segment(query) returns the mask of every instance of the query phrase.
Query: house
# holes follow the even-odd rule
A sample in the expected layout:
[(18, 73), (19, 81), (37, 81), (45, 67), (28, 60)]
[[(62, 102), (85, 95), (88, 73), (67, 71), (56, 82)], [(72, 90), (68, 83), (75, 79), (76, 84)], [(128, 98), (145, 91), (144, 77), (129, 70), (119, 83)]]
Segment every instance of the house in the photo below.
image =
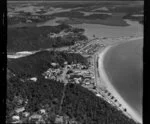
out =
[(55, 119), (55, 122), (56, 124), (63, 123), (63, 116), (61, 116), (57, 115)]
[(64, 65), (67, 65), (69, 63), (66, 61), (65, 60)]
[(46, 112), (46, 110), (45, 109), (41, 109), (40, 112), (41, 114), (45, 114)]
[(33, 81), (36, 82), (37, 80), (37, 78), (35, 77), (29, 79)]
[(51, 79), (56, 79), (56, 77), (55, 76), (51, 76)]
[(94, 85), (93, 87), (93, 84), (89, 84), (88, 86), (87, 84), (87, 88), (93, 89)]
[(42, 118), (42, 116), (37, 114), (33, 114), (33, 115), (29, 117), (29, 120), (34, 119), (36, 119), (41, 120)]
[(27, 117), (31, 114), (28, 112), (24, 112), (21, 114), (25, 117)]
[(74, 78), (75, 81), (78, 85), (82, 79), (81, 80), (81, 76), (80, 78)]
[(52, 63), (50, 64), (54, 67), (58, 65), (57, 63)]
[(87, 85), (91, 84), (90, 83), (90, 80), (89, 79), (85, 79), (83, 83)]
[(26, 20), (27, 23), (32, 23), (32, 20)]
[(23, 107), (16, 109), (15, 112), (18, 113), (22, 112), (26, 109)]
[(99, 94), (96, 94), (96, 96), (101, 97), (103, 97)]
[(67, 69), (72, 69), (72, 66), (71, 65), (67, 65)]
[(55, 72), (55, 73), (59, 74), (57, 73), (61, 73), (61, 70), (60, 69), (56, 69)]
[(16, 121), (19, 121), (20, 119), (21, 118), (17, 115), (13, 115), (15, 116), (12, 116), (12, 119)]

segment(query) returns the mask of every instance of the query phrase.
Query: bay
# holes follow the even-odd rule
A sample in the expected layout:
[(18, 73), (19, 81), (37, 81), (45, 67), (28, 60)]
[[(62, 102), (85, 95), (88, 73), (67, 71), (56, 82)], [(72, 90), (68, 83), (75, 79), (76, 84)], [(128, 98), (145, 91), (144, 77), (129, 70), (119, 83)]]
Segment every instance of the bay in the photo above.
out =
[(129, 105), (141, 116), (142, 116), (142, 107), (143, 87), (143, 40), (134, 40), (136, 41), (125, 42), (127, 43), (122, 43), (111, 48), (110, 49), (106, 54), (104, 58), (104, 68), (109, 79), (112, 84), (118, 92)]

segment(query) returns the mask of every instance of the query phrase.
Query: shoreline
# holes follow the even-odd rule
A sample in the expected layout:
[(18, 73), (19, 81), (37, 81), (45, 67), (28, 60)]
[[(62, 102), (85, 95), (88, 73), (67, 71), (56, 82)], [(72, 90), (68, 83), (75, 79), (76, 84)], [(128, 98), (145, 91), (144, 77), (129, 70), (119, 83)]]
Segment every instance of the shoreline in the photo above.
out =
[(104, 84), (104, 86), (111, 94), (111, 95), (115, 97), (119, 102), (120, 103), (122, 104), (123, 108), (126, 108), (127, 112), (124, 114), (127, 114), (128, 113), (131, 117), (133, 119), (137, 122), (138, 122), (142, 123), (142, 119), (135, 110), (132, 109), (132, 107), (130, 107), (130, 105), (126, 102), (125, 101), (122, 97), (109, 80), (109, 79), (105, 71), (103, 62), (104, 60), (104, 56), (105, 56), (107, 52), (112, 46), (110, 46), (106, 47), (100, 54), (99, 52), (98, 59), (98, 72), (100, 76), (101, 77), (98, 77), (100, 80), (102, 84), (98, 84), (100, 83), (96, 84), (99, 86), (97, 87), (101, 87), (101, 85), (103, 86)]

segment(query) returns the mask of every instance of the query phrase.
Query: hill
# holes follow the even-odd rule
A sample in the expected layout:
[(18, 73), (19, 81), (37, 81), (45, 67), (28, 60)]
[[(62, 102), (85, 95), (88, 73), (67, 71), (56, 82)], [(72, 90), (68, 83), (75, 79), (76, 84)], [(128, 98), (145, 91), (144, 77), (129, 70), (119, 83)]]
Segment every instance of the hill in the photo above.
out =
[[(70, 26), (65, 24), (61, 24), (57, 26), (52, 26), (34, 27), (22, 27), (8, 28), (8, 34), (7, 47), (7, 51), (10, 52), (28, 51), (32, 51), (36, 50), (49, 48), (56, 47), (60, 47), (74, 45), (75, 42), (81, 40), (85, 40), (86, 38), (83, 34), (84, 30), (82, 29), (75, 29), (75, 30)], [(65, 37), (64, 35), (60, 36), (60, 34), (58, 34), (65, 30)], [(53, 37), (52, 35), (53, 33)], [(73, 33), (70, 33), (71, 32)]]
[(60, 66), (64, 66), (63, 65), (66, 60), (69, 63), (78, 63), (87, 64), (87, 60), (79, 54), (74, 53), (56, 52), (42, 51), (37, 53), (26, 57), (15, 59), (8, 59), (7, 65), (8, 69), (9, 69), (13, 72), (19, 77), (23, 78), (30, 77), (38, 76), (45, 72), (46, 71), (51, 67), (51, 64), (52, 62), (59, 63)]
[[(43, 121), (39, 124), (51, 123), (49, 124), (62, 124), (68, 120), (73, 120), (77, 122), (76, 124), (136, 124), (135, 122), (127, 117), (120, 111), (119, 111), (114, 107), (109, 104), (101, 98), (96, 97), (92, 92), (87, 90), (87, 89), (75, 84), (67, 84), (66, 89), (64, 93), (64, 96), (61, 113), (59, 113), (60, 103), (62, 96), (64, 87), (63, 83), (51, 80), (47, 80), (42, 78), (42, 77), (36, 82), (29, 81), (23, 82), (17, 77), (12, 77), (14, 78), (9, 79), (7, 83), (7, 103), (6, 101), (7, 107), (7, 116), (6, 121), (8, 124), (12, 122), (12, 116), (17, 114), (15, 110), (21, 111), (20, 107), (24, 108), (24, 111), (19, 113), (20, 120), (25, 124), (35, 123), (37, 121)], [(61, 120), (62, 123), (56, 121), (59, 117), (63, 117)], [(24, 116), (24, 112), (29, 113), (28, 117)], [(45, 113), (40, 113), (40, 110), (45, 110)], [(37, 119), (37, 117), (40, 117), (41, 119)], [(31, 117), (35, 117), (32, 120)]]

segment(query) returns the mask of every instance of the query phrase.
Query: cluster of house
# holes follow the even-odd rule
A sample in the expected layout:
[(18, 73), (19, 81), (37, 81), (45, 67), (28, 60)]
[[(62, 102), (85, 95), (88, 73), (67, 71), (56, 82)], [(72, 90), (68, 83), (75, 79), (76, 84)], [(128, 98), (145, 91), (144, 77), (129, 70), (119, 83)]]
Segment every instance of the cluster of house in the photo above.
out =
[(79, 84), (84, 87), (89, 88), (93, 88), (95, 85), (94, 78), (94, 74), (89, 70), (74, 70), (73, 72), (68, 75), (68, 80), (70, 83), (74, 83)]
[[(63, 72), (63, 68), (59, 67), (60, 68), (49, 68), (45, 73), (44, 71), (43, 75), (45, 78), (46, 79), (51, 79), (55, 80), (60, 81), (62, 80), (61, 76)], [(57, 63), (52, 63), (50, 64), (54, 67), (58, 65)]]
[(58, 124), (78, 124), (78, 123), (75, 119), (71, 119), (66, 115), (63, 116), (57, 115), (55, 119), (55, 123)]
[(83, 53), (81, 54), (86, 54), (91, 55), (98, 51), (100, 49), (106, 47), (102, 44), (96, 43), (98, 44), (92, 44), (88, 46), (81, 51)]
[[(51, 112), (50, 113), (50, 109), (51, 109), (49, 105), (48, 104), (44, 105), (42, 105), (40, 109), (36, 112), (28, 112), (26, 109), (26, 107), (28, 103), (28, 99), (23, 99), (23, 98), (19, 96), (15, 96), (14, 99), (15, 102), (17, 106), (14, 109), (10, 114), (11, 115), (11, 119), (9, 121), (12, 123), (20, 123), (18, 124), (25, 123), (35, 123), (36, 121), (36, 124), (45, 124), (47, 120), (52, 119), (51, 116), (51, 115), (56, 114)], [(61, 124), (59, 123), (68, 124), (76, 124), (78, 123), (74, 120), (76, 119), (71, 119), (66, 115), (61, 115), (63, 116), (57, 115), (55, 115), (54, 122), (56, 124)]]
[[(45, 124), (46, 122), (44, 121), (49, 120), (47, 119), (52, 117), (50, 115), (49, 117), (48, 109), (46, 108), (42, 108), (37, 111), (38, 112), (31, 113), (26, 111), (25, 108), (26, 107), (19, 107), (15, 109), (11, 119), (12, 119), (11, 122), (12, 123), (21, 123), (19, 124), (23, 123), (32, 122), (30, 123), (36, 122), (36, 124), (41, 124), (41, 123)], [(77, 123), (74, 119), (70, 119), (67, 115), (61, 116), (60, 115), (56, 115), (54, 122), (56, 124), (61, 124), (59, 123), (68, 124), (77, 124)], [(20, 100), (22, 99), (18, 100), (18, 103)]]
[(12, 114), (11, 118), (12, 116), (11, 120), (12, 118), (11, 123), (23, 123), (23, 121), (25, 121), (30, 115), (30, 113), (25, 111), (25, 106), (27, 105), (28, 101), (29, 100), (24, 100), (24, 99), (18, 96), (15, 96), (14, 99), (15, 100), (17, 105), (18, 105), (14, 110), (11, 114), (10, 112), (11, 116)]
[(86, 44), (90, 41), (87, 40), (83, 40), (85, 41), (81, 41), (70, 47), (68, 51), (73, 52), (77, 52), (78, 51), (85, 46), (86, 46)]
[(47, 35), (51, 38), (62, 37), (67, 35), (72, 34), (72, 32), (68, 32), (62, 31), (59, 33), (50, 33)]
[[(68, 62), (64, 62), (64, 66), (65, 65), (62, 69), (62, 67), (56, 68), (49, 68), (44, 74), (43, 72), (43, 76), (47, 79), (51, 79), (59, 81), (64, 81), (64, 80), (70, 83), (74, 83), (79, 84), (85, 87), (89, 88), (93, 88), (95, 85), (94, 79), (94, 75), (93, 71), (91, 71), (87, 66), (77, 63), (79, 64), (75, 64), (73, 63), (69, 65), (69, 64), (66, 63)], [(51, 63), (52, 66), (55, 67), (59, 65), (58, 63)]]
[[(73, 46), (72, 45), (69, 49), (70, 52), (78, 52), (82, 54), (83, 55), (91, 55), (98, 51), (100, 49), (105, 47), (105, 46), (102, 42), (101, 44), (98, 38), (94, 38), (96, 39), (89, 40), (81, 41), (77, 43)], [(91, 42), (91, 43), (89, 46), (88, 43), (89, 43)], [(94, 43), (95, 42), (97, 43)]]
[(38, 112), (40, 113), (35, 113), (31, 115), (31, 113), (30, 112), (26, 112), (24, 107), (20, 108), (17, 108), (15, 111), (15, 115), (12, 116), (12, 123), (22, 123), (28, 121), (32, 121), (33, 120), (39, 122), (37, 123), (41, 122), (45, 122), (43, 118), (43, 115), (46, 114), (46, 113), (45, 109), (42, 109)]

